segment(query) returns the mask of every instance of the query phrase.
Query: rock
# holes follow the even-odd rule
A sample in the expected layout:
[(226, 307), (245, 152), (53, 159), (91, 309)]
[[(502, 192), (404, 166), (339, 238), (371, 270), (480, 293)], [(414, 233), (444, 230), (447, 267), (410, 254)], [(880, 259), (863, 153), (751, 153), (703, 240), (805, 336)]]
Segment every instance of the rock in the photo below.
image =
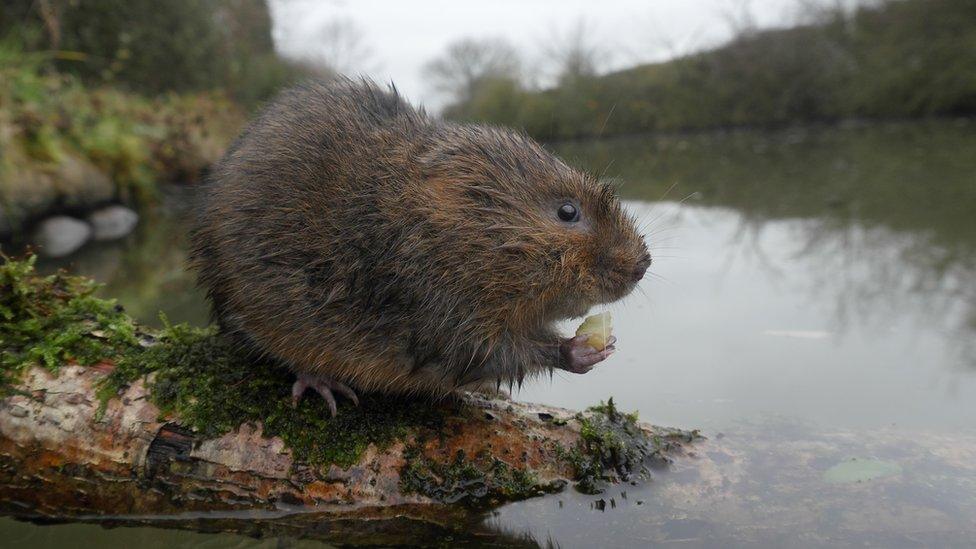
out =
[(4, 153), (12, 153), (5, 158), (9, 163), (0, 182), (0, 202), (3, 212), (0, 221), (0, 236), (20, 235), (27, 228), (26, 224), (31, 220), (64, 208), (77, 209), (89, 209), (114, 199), (118, 192), (116, 186), (108, 176), (86, 159), (66, 153), (55, 166), (41, 165), (22, 155), (14, 147), (5, 149)]
[(111, 200), (117, 194), (117, 189), (111, 178), (86, 159), (71, 155), (63, 155), (58, 165), (54, 180), (54, 191), (64, 205), (70, 207), (89, 208), (97, 204)]
[(67, 216), (54, 216), (40, 223), (33, 236), (32, 241), (41, 255), (48, 257), (61, 257), (71, 254), (85, 244), (90, 238), (92, 234), (92, 228), (86, 222)]
[(137, 225), (139, 217), (136, 212), (122, 205), (113, 205), (98, 210), (88, 216), (87, 220), (93, 229), (93, 239), (98, 240), (114, 240), (128, 235)]

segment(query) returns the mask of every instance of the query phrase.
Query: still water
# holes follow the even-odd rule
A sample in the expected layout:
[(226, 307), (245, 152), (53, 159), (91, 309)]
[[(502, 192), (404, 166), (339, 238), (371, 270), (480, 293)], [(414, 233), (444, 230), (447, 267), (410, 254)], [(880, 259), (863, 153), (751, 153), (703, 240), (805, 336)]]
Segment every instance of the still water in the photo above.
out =
[[(701, 429), (708, 438), (696, 452), (644, 485), (615, 487), (598, 496), (567, 493), (506, 505), (479, 526), (518, 546), (538, 544), (564, 547), (717, 546), (970, 546), (976, 538), (976, 125), (962, 121), (863, 127), (622, 139), (554, 145), (567, 160), (620, 182), (620, 193), (646, 229), (655, 264), (637, 292), (609, 308), (614, 317), (619, 353), (584, 377), (566, 374), (527, 385), (516, 398), (579, 409), (611, 396), (623, 409), (637, 409), (646, 422)], [(139, 231), (125, 242), (88, 248), (64, 261), (44, 265), (93, 275), (138, 318), (157, 325), (160, 310), (173, 321), (206, 322), (206, 306), (183, 269), (187, 192), (169, 192), (164, 207), (147, 215)], [(5, 520), (0, 526), (20, 546), (61, 546), (65, 535), (93, 546), (127, 546), (155, 531), (146, 527), (109, 530), (89, 525), (34, 526)], [(166, 534), (174, 545), (263, 546), (270, 540), (186, 532)], [(276, 541), (287, 546), (303, 536), (300, 530)]]

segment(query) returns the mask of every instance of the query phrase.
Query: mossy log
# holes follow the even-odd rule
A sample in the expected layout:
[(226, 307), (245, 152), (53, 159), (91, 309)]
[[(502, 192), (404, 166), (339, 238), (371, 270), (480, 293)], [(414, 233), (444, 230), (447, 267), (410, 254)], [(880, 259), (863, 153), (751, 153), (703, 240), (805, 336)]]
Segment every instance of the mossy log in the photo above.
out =
[(665, 463), (698, 433), (639, 425), (636, 414), (619, 413), (611, 400), (582, 413), (471, 394), (440, 402), (364, 395), (358, 408), (345, 401), (334, 419), (321, 399), (307, 397), (296, 407), (290, 400), (291, 375), (285, 368), (244, 357), (214, 330), (180, 325), (154, 331), (134, 322), (116, 302), (95, 297), (92, 281), (67, 275), (37, 276), (30, 259), (0, 263), (0, 512), (62, 518), (90, 515), (153, 515), (205, 511), (308, 508), (338, 516), (407, 507), (416, 510), (462, 503), (484, 506), (559, 490), (572, 481), (582, 491), (597, 492), (605, 483), (639, 478), (655, 463)]
[[(97, 388), (112, 366), (103, 364), (90, 367), (67, 365), (54, 374), (41, 366), (29, 369), (0, 407), (0, 495), (5, 511), (59, 517), (93, 514), (152, 514), (235, 509), (266, 509), (300, 505), (338, 514), (361, 514), (363, 510), (457, 502), (469, 498), (496, 501), (556, 490), (578, 476), (565, 452), (581, 445), (581, 417), (567, 410), (470, 395), (436, 407), (444, 419), (437, 432), (414, 432), (381, 448), (372, 444), (350, 466), (302, 464), (281, 438), (264, 436), (262, 423), (246, 423), (218, 437), (205, 437), (180, 424), (178, 418), (166, 418), (152, 401), (143, 380), (131, 384), (100, 413)], [(654, 459), (663, 460), (681, 450), (683, 437), (675, 431), (658, 432), (645, 426), (644, 435), (662, 434), (670, 442), (658, 448)]]

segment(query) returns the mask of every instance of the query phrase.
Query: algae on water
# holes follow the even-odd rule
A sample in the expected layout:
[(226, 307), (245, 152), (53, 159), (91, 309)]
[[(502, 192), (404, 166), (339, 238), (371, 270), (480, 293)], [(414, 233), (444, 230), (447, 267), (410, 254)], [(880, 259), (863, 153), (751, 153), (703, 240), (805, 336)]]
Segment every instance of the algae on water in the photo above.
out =
[(842, 484), (862, 482), (899, 474), (903, 471), (901, 466), (896, 463), (881, 460), (856, 458), (835, 465), (823, 473), (823, 481), (832, 484)]

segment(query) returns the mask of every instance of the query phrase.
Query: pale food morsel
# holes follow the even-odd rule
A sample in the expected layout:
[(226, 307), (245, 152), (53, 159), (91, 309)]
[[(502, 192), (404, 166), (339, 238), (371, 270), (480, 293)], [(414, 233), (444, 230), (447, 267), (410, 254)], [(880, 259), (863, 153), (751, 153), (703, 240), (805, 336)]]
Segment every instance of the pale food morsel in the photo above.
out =
[(576, 332), (576, 336), (587, 335), (587, 343), (599, 352), (605, 349), (612, 332), (612, 320), (609, 312), (605, 312), (586, 317)]

